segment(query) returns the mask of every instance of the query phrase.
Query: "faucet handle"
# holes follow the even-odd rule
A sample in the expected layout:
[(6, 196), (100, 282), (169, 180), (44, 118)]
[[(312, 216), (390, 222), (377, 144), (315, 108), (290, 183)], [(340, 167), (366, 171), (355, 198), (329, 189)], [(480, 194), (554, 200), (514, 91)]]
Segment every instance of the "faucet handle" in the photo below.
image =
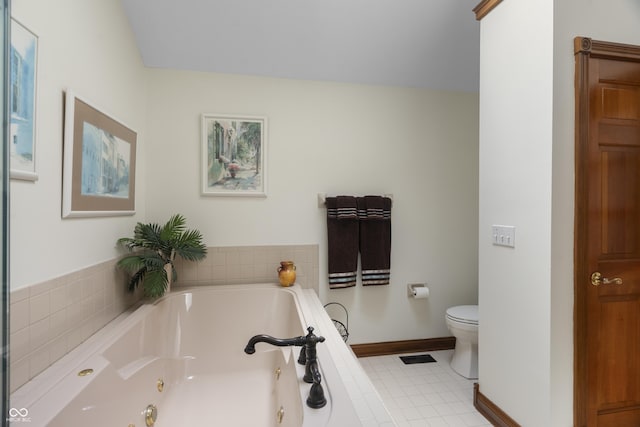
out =
[(315, 347), (318, 342), (324, 342), (325, 338), (322, 336), (316, 336), (313, 332), (314, 328), (310, 326), (307, 328), (308, 334), (304, 337), (305, 345), (301, 349), (297, 362), (302, 365), (306, 365), (308, 358), (315, 359), (316, 355)]
[(311, 325), (307, 329), (308, 333), (306, 336), (307, 345), (311, 344), (314, 345), (319, 342), (324, 342), (325, 338), (322, 336), (317, 336), (313, 333), (314, 329)]

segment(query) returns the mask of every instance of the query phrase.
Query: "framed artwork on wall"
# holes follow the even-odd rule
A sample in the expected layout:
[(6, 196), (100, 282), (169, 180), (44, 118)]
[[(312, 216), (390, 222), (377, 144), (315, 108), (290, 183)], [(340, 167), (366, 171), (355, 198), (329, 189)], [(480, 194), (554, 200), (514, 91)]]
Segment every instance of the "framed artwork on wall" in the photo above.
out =
[(10, 178), (23, 180), (34, 181), (38, 179), (35, 166), (36, 154), (36, 109), (38, 37), (16, 20), (11, 19), (11, 38), (9, 60), (9, 98), (10, 120), (9, 141), (10, 149)]
[(202, 115), (201, 174), (202, 194), (206, 196), (243, 196), (266, 197), (266, 183), (267, 121), (266, 117), (221, 115), (213, 114)]
[(67, 90), (65, 100), (63, 187), (63, 218), (76, 217), (131, 215), (135, 214), (135, 174), (137, 133), (112, 117), (105, 114)]

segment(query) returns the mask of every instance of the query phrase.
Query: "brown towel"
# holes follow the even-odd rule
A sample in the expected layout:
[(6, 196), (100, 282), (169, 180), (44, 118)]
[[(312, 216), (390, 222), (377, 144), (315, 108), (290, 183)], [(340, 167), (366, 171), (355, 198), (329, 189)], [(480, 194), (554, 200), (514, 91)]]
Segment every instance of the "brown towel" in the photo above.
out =
[(362, 272), (362, 282), (363, 286), (374, 285), (388, 285), (390, 276), (391, 229), (391, 199), (387, 197), (373, 196), (357, 197), (360, 239), (359, 243)]
[(330, 289), (353, 287), (356, 283), (357, 273), (358, 247), (358, 235), (359, 231), (356, 198), (351, 196), (326, 197), (328, 242), (328, 262), (329, 284)]

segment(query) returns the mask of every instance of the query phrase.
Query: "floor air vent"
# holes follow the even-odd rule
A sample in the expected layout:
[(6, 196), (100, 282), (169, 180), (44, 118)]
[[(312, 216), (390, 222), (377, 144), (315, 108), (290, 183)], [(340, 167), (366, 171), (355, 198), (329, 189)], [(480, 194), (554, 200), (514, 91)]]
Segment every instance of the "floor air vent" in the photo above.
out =
[(436, 361), (431, 355), (427, 354), (422, 354), (424, 355), (401, 356), (400, 357), (404, 364), (408, 364), (427, 363), (436, 362)]

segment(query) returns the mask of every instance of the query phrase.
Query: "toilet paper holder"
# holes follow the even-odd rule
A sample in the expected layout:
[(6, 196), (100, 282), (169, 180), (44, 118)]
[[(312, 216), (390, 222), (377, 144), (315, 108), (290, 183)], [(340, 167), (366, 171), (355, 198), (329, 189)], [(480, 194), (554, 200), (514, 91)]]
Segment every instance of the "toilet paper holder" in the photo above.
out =
[(415, 295), (415, 290), (418, 288), (426, 288), (426, 283), (411, 283), (407, 285), (407, 296), (410, 297), (414, 297)]

